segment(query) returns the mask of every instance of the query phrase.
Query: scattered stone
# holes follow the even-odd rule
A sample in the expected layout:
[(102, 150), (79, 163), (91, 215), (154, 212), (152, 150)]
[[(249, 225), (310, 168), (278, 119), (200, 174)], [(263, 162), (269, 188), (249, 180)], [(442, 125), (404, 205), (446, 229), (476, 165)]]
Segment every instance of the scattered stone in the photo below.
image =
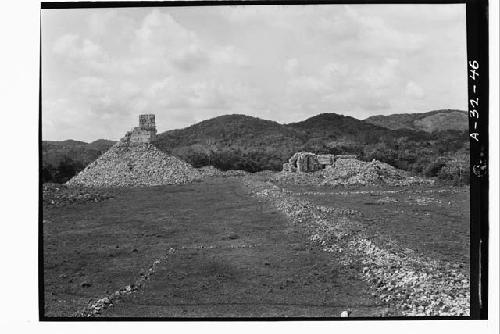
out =
[(116, 291), (104, 297), (97, 300), (96, 302), (92, 303), (92, 300), (89, 300), (89, 304), (82, 310), (75, 313), (75, 317), (90, 317), (101, 314), (102, 311), (109, 307), (113, 306), (114, 303), (123, 296), (131, 295), (131, 294), (135, 293), (145, 286), (145, 283), (149, 278), (156, 271), (156, 267), (165, 260), (176, 251), (172, 248), (169, 248), (164, 256), (160, 259), (156, 259), (150, 267), (145, 271), (141, 271), (142, 275), (133, 283), (128, 285), (123, 288)]
[[(70, 187), (60, 184), (47, 183), (42, 185), (42, 196), (44, 205), (60, 207), (61, 206), (92, 202), (100, 202), (114, 197), (112, 192), (101, 189), (96, 189), (84, 187)], [(49, 221), (44, 220), (44, 224)]]
[(202, 177), (238, 177), (245, 176), (249, 174), (247, 171), (241, 170), (232, 170), (222, 171), (213, 166), (204, 166), (197, 169)]
[(355, 261), (361, 268), (359, 275), (373, 288), (374, 294), (384, 302), (392, 305), (404, 315), (445, 316), (470, 315), (470, 282), (469, 273), (454, 264), (429, 258), (404, 248), (394, 247), (389, 243), (382, 248), (372, 242), (352, 215), (335, 215), (308, 201), (283, 191), (271, 182), (264, 182), (249, 178), (243, 181), (255, 197), (272, 205), (289, 217), (292, 224), (299, 224), (311, 233), (310, 240), (318, 245), (323, 251), (334, 253), (342, 265), (349, 266)]
[(204, 166), (199, 168), (198, 169), (198, 170), (203, 177), (224, 176), (224, 172), (220, 170), (213, 166)]

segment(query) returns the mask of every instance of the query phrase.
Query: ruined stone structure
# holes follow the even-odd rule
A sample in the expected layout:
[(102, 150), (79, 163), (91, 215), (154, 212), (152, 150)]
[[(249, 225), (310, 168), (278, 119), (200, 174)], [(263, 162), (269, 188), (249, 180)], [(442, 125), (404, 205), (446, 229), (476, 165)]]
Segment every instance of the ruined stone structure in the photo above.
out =
[(335, 161), (339, 159), (357, 159), (357, 156), (355, 155), (335, 155), (334, 158), (335, 156)]
[(129, 144), (136, 144), (149, 143), (155, 140), (156, 138), (155, 115), (153, 114), (144, 114), (139, 116), (139, 127), (134, 127), (133, 130), (127, 132), (121, 140), (121, 142)]
[(318, 161), (323, 167), (324, 169), (324, 166), (331, 165), (334, 163), (334, 155), (326, 154), (322, 155), (318, 155), (316, 156), (318, 160)]
[(335, 162), (339, 159), (356, 159), (356, 155), (329, 155), (331, 154), (318, 155), (308, 152), (297, 152), (290, 158), (288, 162), (283, 164), (283, 171), (292, 172), (296, 172), (300, 173), (305, 172), (314, 172), (325, 168), (328, 166), (333, 166)]
[(153, 114), (141, 114), (143, 115), (139, 115), (139, 127), (144, 130), (156, 130), (155, 125), (155, 115)]
[(283, 165), (283, 170), (290, 172), (313, 172), (321, 169), (321, 166), (316, 155), (314, 153), (306, 152), (297, 152), (290, 158), (288, 162)]

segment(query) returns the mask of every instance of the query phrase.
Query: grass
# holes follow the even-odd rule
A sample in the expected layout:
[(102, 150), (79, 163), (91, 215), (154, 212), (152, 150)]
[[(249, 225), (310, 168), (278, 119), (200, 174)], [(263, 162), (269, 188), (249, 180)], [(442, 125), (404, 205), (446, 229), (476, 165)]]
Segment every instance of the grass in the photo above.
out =
[[(309, 242), (304, 230), (290, 224), (284, 216), (271, 207), (252, 198), (237, 179), (216, 178), (192, 184), (118, 190), (113, 199), (97, 203), (76, 204), (63, 207), (44, 207), (44, 255), (45, 315), (70, 317), (90, 303), (134, 282), (157, 259), (163, 258), (170, 248), (177, 250), (158, 266), (155, 273), (142, 290), (122, 298), (102, 313), (103, 317), (129, 316), (134, 317), (333, 317), (350, 307), (353, 316), (381, 316), (390, 308), (372, 296), (368, 286), (356, 276), (359, 268), (341, 266), (331, 254), (323, 252)], [(448, 261), (468, 263), (468, 192), (464, 189), (451, 188), (429, 193), (415, 193), (419, 189), (409, 188), (400, 193), (376, 195), (339, 192), (338, 188), (300, 186), (290, 190), (297, 192), (318, 191), (323, 193), (306, 197), (318, 204), (352, 208), (362, 212), (363, 223), (374, 236), (383, 236), (425, 255), (437, 256)], [(440, 200), (427, 205), (415, 205), (417, 196)], [(399, 201), (381, 203), (379, 199), (390, 196)], [(422, 187), (422, 191), (439, 189)]]
[[(216, 179), (211, 181), (186, 185), (165, 186), (124, 191), (108, 201), (55, 208), (44, 208), (44, 240), (45, 312), (47, 316), (71, 316), (92, 301), (105, 296), (135, 281), (142, 271), (172, 247), (177, 251), (167, 259), (143, 290), (124, 298), (101, 315), (106, 317), (123, 316), (199, 317), (212, 316), (238, 317), (305, 316), (339, 316), (342, 311), (350, 307), (359, 315), (379, 315), (387, 308), (371, 297), (364, 282), (357, 279), (353, 270), (341, 266), (332, 257), (309, 244), (303, 230), (291, 227), (284, 216), (249, 196), (237, 180)], [(91, 287), (84, 287), (81, 283), (89, 283)]]
[(462, 265), (465, 272), (469, 273), (470, 247), (470, 196), (468, 187), (421, 186), (384, 188), (370, 187), (344, 189), (344, 188), (304, 186), (291, 186), (286, 189), (299, 193), (308, 192), (307, 198), (314, 203), (339, 208), (350, 208), (361, 212), (362, 216), (356, 219), (362, 223), (368, 235), (372, 237), (374, 241), (386, 244), (391, 241), (402, 247), (410, 249), (424, 256)]

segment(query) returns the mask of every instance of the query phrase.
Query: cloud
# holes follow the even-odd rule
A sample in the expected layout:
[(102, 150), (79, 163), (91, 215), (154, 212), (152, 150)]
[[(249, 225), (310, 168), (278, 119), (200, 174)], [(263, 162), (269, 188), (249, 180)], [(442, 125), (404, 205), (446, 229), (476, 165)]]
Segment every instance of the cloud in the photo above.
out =
[(97, 59), (101, 59), (105, 58), (105, 54), (100, 46), (88, 39), (84, 39), (79, 36), (72, 34), (66, 34), (59, 38), (55, 43), (53, 49), (54, 54), (61, 56), (68, 57), (72, 59), (88, 60)]
[(191, 83), (186, 83), (176, 77), (171, 76), (155, 82), (150, 85), (146, 92), (146, 96), (149, 101), (154, 101), (155, 104), (168, 108), (179, 108), (183, 107), (187, 109), (199, 110), (202, 109), (213, 109), (226, 110), (231, 106), (246, 98), (252, 94), (252, 90), (240, 83), (235, 82), (229, 83), (220, 82), (215, 80), (203, 80)]
[(349, 18), (349, 25), (357, 27), (357, 37), (349, 42), (356, 41), (356, 51), (365, 54), (369, 53), (372, 56), (377, 55), (386, 57), (388, 54), (394, 57), (399, 54), (407, 54), (415, 51), (422, 47), (426, 37), (422, 33), (416, 32), (408, 32), (391, 26), (383, 18), (376, 14), (363, 14), (354, 8), (346, 6), (346, 13)]
[(296, 58), (290, 58), (286, 60), (284, 67), (285, 72), (291, 75), (293, 75), (297, 73), (299, 62)]
[(238, 50), (232, 45), (227, 45), (216, 48), (210, 52), (210, 58), (213, 63), (220, 65), (234, 65), (238, 67), (245, 67), (249, 65), (248, 59), (242, 54), (240, 50)]
[(185, 49), (177, 52), (173, 58), (172, 62), (176, 67), (185, 71), (193, 71), (201, 67), (205, 66), (209, 59), (207, 53), (202, 50), (199, 46), (194, 44)]
[(405, 91), (406, 95), (410, 97), (421, 98), (424, 96), (424, 91), (419, 85), (412, 81), (409, 81), (406, 86)]
[(96, 139), (100, 137), (119, 138), (125, 130), (135, 125), (138, 112), (156, 113), (160, 131), (189, 125), (193, 122), (227, 113), (242, 113), (283, 122), (299, 121), (321, 112), (338, 112), (358, 117), (409, 111), (423, 112), (439, 108), (467, 108), (467, 95), (465, 70), (465, 7), (461, 5), (310, 5), (304, 6), (236, 6), (83, 10), (76, 15), (68, 15), (68, 11), (51, 12), (42, 19), (43, 45), (42, 85), (44, 134), (47, 138)]

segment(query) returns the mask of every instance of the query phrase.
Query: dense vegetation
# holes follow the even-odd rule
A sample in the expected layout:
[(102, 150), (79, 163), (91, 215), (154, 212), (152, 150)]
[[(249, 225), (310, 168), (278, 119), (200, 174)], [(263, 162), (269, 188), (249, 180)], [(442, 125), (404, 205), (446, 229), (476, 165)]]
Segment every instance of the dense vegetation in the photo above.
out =
[(46, 164), (42, 165), (42, 169), (41, 174), (42, 183), (64, 183), (70, 179), (86, 166), (81, 162), (67, 158), (64, 160), (60, 161), (58, 165), (54, 166), (50, 164)]
[(96, 159), (104, 152), (108, 150), (115, 142), (101, 139), (90, 143), (86, 143), (81, 141), (68, 140), (64, 141), (46, 141), (42, 142), (42, 169), (40, 175), (42, 183), (52, 182), (55, 183), (64, 183), (79, 172), (88, 164)]
[[(306, 151), (325, 154), (355, 154), (362, 160), (368, 161), (375, 159), (385, 162), (418, 175), (433, 177), (459, 184), (468, 183), (468, 137), (465, 131), (450, 130), (431, 133), (404, 129), (398, 130), (391, 130), (349, 117), (335, 114), (321, 114), (301, 122), (284, 125), (243, 115), (228, 115), (201, 122), (185, 129), (170, 131), (160, 134), (156, 144), (160, 149), (180, 157), (197, 167), (212, 165), (222, 170), (241, 169), (253, 172), (263, 170), (281, 170), (283, 164), (295, 151)], [(456, 165), (463, 166), (455, 169), (450, 167)]]
[[(225, 115), (197, 123), (184, 129), (167, 131), (158, 135), (155, 145), (161, 150), (179, 157), (197, 167), (211, 165), (223, 170), (240, 169), (252, 172), (263, 170), (281, 170), (283, 164), (294, 152), (301, 151), (328, 154), (355, 154), (362, 160), (368, 161), (375, 159), (385, 162), (418, 175), (437, 177), (444, 181), (459, 184), (468, 183), (469, 173), (469, 138), (466, 131), (462, 130), (464, 124), (454, 125), (455, 129), (443, 131), (421, 131), (405, 128), (393, 130), (350, 117), (330, 113), (315, 116), (298, 123), (284, 124), (243, 115)], [(76, 173), (106, 150), (114, 142), (100, 141), (99, 148), (95, 145), (71, 141), (70, 150), (66, 140), (65, 151), (53, 143), (51, 148), (44, 151), (43, 162), (42, 181), (62, 182)], [(439, 115), (439, 121), (443, 122), (443, 111), (405, 117), (420, 120)], [(455, 121), (456, 111), (448, 112)]]
[(436, 132), (450, 130), (457, 130), (466, 131), (468, 128), (468, 112), (454, 109), (445, 109), (441, 110), (437, 110), (426, 113), (400, 114), (396, 114), (385, 116), (372, 116), (364, 120), (372, 124), (395, 130), (400, 129), (407, 129), (417, 131)]

